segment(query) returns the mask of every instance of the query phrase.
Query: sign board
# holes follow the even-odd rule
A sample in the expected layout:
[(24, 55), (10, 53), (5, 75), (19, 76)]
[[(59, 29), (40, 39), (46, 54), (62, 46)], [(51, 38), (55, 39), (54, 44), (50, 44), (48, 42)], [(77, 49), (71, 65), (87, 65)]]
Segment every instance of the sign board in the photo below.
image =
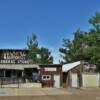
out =
[(56, 68), (52, 68), (48, 67), (50, 68), (45, 68), (45, 71), (57, 71), (57, 69)]

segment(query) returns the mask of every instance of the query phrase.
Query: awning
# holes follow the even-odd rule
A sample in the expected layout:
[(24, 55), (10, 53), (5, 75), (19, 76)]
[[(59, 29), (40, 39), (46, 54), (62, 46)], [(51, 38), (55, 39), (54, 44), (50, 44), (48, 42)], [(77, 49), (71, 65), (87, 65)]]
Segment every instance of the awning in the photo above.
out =
[(72, 69), (76, 67), (82, 63), (79, 61), (76, 62), (63, 65), (62, 70), (63, 72), (67, 72)]
[(22, 64), (0, 64), (0, 69), (9, 69), (20, 70), (24, 70), (26, 68), (35, 68), (39, 69), (39, 66), (34, 64), (24, 64), (26, 65)]

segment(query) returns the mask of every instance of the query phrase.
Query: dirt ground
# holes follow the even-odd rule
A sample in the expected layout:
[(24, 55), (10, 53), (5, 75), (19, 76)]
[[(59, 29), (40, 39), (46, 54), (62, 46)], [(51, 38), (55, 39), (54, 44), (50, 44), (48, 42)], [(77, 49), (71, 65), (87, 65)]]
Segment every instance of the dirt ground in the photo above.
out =
[(100, 100), (100, 89), (69, 89), (65, 90), (67, 89), (61, 89), (65, 92), (69, 92), (68, 93), (63, 95), (64, 94), (54, 95), (44, 95), (40, 96), (42, 95), (38, 96), (14, 96), (4, 97), (0, 97), (0, 100)]

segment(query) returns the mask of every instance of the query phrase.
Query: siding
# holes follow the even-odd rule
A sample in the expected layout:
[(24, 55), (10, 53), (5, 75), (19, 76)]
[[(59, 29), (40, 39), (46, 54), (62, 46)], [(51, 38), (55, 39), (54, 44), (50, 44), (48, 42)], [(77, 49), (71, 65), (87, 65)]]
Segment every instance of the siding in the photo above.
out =
[(82, 76), (83, 83), (83, 87), (99, 87), (99, 74), (95, 74), (97, 73), (93, 74), (95, 73), (91, 74), (93, 73), (89, 74), (83, 73)]

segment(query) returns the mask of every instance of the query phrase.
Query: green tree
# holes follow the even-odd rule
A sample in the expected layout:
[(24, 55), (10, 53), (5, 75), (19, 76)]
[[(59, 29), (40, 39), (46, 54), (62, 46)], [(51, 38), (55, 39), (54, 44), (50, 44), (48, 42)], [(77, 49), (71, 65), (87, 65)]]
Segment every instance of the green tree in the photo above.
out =
[(89, 23), (93, 25), (97, 30), (100, 30), (100, 13), (98, 12), (97, 11), (94, 17), (93, 15), (93, 17), (89, 19)]
[(39, 61), (37, 55), (39, 51), (38, 43), (37, 38), (37, 36), (33, 33), (31, 37), (28, 36), (27, 39), (27, 46), (29, 50), (28, 59), (31, 60), (31, 63), (38, 63)]
[(74, 40), (72, 41), (68, 39), (64, 39), (63, 42), (63, 48), (60, 48), (59, 50), (61, 53), (61, 55), (63, 59), (64, 60), (60, 62), (62, 63), (66, 63), (76, 61), (80, 59), (81, 61), (83, 59), (82, 55), (83, 56), (82, 54), (83, 50), (82, 49), (85, 45), (84, 41), (83, 43), (84, 39), (84, 35), (82, 31), (81, 32), (79, 28), (75, 33), (74, 31)]
[(86, 61), (91, 63), (94, 64), (100, 65), (100, 13), (96, 13), (95, 16), (94, 16), (89, 19), (89, 23), (93, 25), (93, 27), (87, 32), (82, 31), (79, 29), (75, 32), (74, 33), (74, 39), (72, 41), (68, 39), (64, 39), (63, 43), (63, 47), (59, 49), (60, 52), (63, 59), (61, 62), (64, 63), (72, 62), (80, 60)]
[(42, 47), (41, 49), (40, 47), (40, 63), (43, 64), (53, 64), (53, 56), (52, 58), (51, 53), (48, 48), (46, 48)]
[(32, 62), (30, 63), (39, 64), (52, 64), (53, 62), (53, 56), (51, 56), (51, 53), (48, 48), (43, 48), (45, 47), (40, 48), (38, 44), (37, 38), (38, 37), (34, 34), (33, 33), (31, 37), (27, 37), (27, 46), (29, 50), (28, 59)]

